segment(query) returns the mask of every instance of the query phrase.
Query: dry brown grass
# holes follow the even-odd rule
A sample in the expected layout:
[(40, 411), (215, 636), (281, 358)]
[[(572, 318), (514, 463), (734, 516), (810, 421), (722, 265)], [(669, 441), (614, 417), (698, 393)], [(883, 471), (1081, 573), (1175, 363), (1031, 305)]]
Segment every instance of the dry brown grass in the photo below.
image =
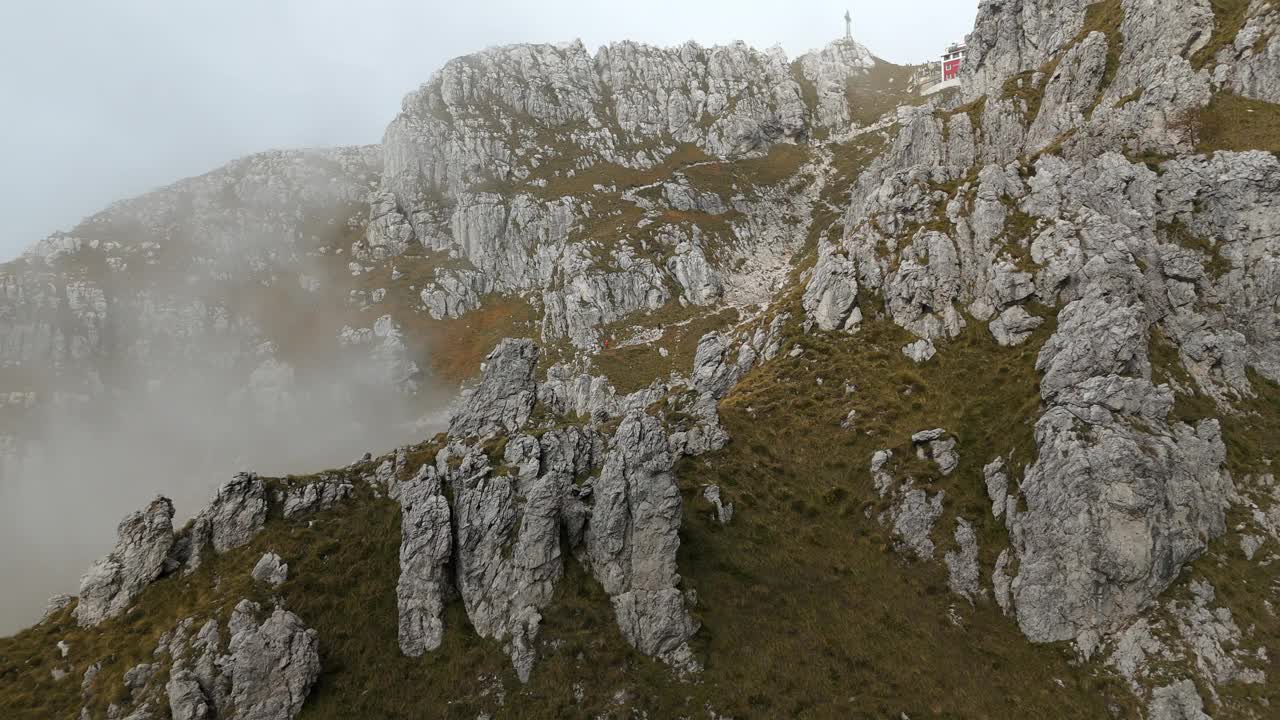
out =
[[(619, 340), (625, 339), (631, 327), (663, 328), (662, 337), (651, 344), (604, 348), (593, 359), (596, 368), (613, 383), (619, 393), (629, 393), (649, 386), (654, 380), (667, 377), (674, 371), (685, 374), (689, 372), (699, 340), (708, 332), (729, 328), (738, 321), (739, 315), (735, 309), (710, 310), (699, 308), (683, 309), (673, 302), (671, 306), (657, 312), (635, 317), (616, 324), (616, 332)], [(661, 347), (669, 352), (665, 359), (657, 350)]]
[(1223, 92), (1215, 95), (1208, 106), (1201, 111), (1197, 119), (1199, 130), (1199, 148), (1200, 152), (1262, 150), (1280, 154), (1280, 105)]

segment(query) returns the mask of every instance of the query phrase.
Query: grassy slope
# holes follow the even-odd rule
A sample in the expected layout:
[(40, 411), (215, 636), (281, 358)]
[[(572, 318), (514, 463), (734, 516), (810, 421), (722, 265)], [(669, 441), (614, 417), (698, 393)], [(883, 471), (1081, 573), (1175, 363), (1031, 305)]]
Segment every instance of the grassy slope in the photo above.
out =
[(1224, 92), (1215, 95), (1209, 105), (1200, 111), (1195, 121), (1199, 131), (1199, 148), (1200, 152), (1261, 150), (1280, 154), (1280, 105)]
[[(159, 633), (192, 612), (227, 612), (241, 596), (267, 598), (247, 580), (257, 553), (275, 549), (290, 563), (291, 578), (276, 594), (321, 634), (324, 672), (302, 717), (473, 717), (481, 711), (522, 718), (621, 716), (634, 707), (661, 718), (696, 712), (707, 704), (734, 717), (941, 717), (1001, 718), (1028, 711), (1055, 717), (1099, 717), (1107, 700), (1124, 702), (1116, 687), (1069, 663), (1064, 649), (1030, 646), (987, 597), (972, 607), (947, 592), (941, 565), (908, 561), (890, 549), (887, 533), (864, 513), (872, 496), (866, 466), (872, 450), (890, 445), (905, 454), (907, 437), (914, 430), (944, 425), (960, 434), (963, 463), (950, 478), (933, 480), (950, 498), (938, 537), (947, 535), (957, 511), (974, 519), (988, 551), (1004, 538), (982, 498), (980, 466), (998, 452), (1025, 453), (1036, 383), (1031, 349), (998, 350), (978, 327), (964, 335), (927, 367), (911, 367), (898, 351), (906, 336), (889, 324), (873, 323), (859, 336), (792, 336), (807, 352), (755, 370), (722, 406), (733, 440), (727, 449), (679, 468), (686, 509), (680, 564), (686, 587), (697, 591), (703, 629), (694, 640), (708, 667), (698, 684), (676, 683), (662, 666), (630, 650), (617, 631), (606, 596), (574, 562), (545, 621), (543, 656), (528, 686), (518, 685), (498, 644), (475, 637), (457, 600), (449, 608), (445, 647), (424, 659), (402, 658), (396, 646), (395, 586), (399, 532), (396, 506), (364, 494), (350, 506), (295, 524), (276, 517), (253, 545), (219, 558), (190, 579), (166, 579), (146, 591), (137, 611), (94, 632), (72, 629), (67, 616), (0, 642), (0, 704), (19, 718), (63, 717), (78, 706), (78, 682), (50, 679), (58, 639), (69, 638), (76, 675), (93, 659), (115, 655), (99, 686), (105, 700), (125, 669), (145, 659)], [(714, 524), (699, 491), (704, 482), (719, 482), (738, 507), (739, 515), (727, 529)], [(838, 427), (851, 406), (866, 419), (855, 432)], [(959, 628), (946, 619), (952, 607), (962, 620)], [(858, 385), (857, 393), (844, 395), (845, 381)], [(615, 705), (617, 691), (626, 691), (626, 702)], [(497, 688), (506, 694), (506, 706), (498, 705)]]
[[(769, 689), (742, 697), (730, 712), (741, 717), (919, 717), (1105, 717), (1107, 700), (1124, 703), (1121, 689), (1070, 663), (1063, 648), (1028, 645), (1012, 620), (1002, 616), (989, 597), (972, 606), (948, 592), (941, 564), (914, 562), (892, 550), (890, 534), (871, 517), (882, 509), (871, 488), (867, 465), (874, 450), (891, 446), (900, 458), (908, 455), (910, 432), (942, 426), (959, 434), (962, 464), (950, 478), (933, 478), (922, 464), (907, 462), (899, 468), (947, 493), (947, 509), (935, 532), (940, 560), (958, 512), (974, 521), (983, 545), (983, 573), (990, 571), (996, 549), (1006, 543), (1003, 529), (991, 518), (980, 468), (998, 453), (1012, 453), (1017, 463), (1028, 457), (1036, 384), (1033, 347), (998, 349), (983, 329), (974, 327), (922, 368), (911, 365), (898, 350), (908, 338), (889, 323), (873, 322), (857, 336), (791, 336), (806, 352), (798, 358), (786, 357), (753, 372), (721, 406), (732, 444), (719, 454), (687, 462), (681, 478), (690, 494), (705, 482), (720, 483), (740, 514), (724, 531), (698, 516), (686, 523), (680, 569), (707, 605), (702, 611), (709, 662), (708, 679), (723, 677), (730, 686)], [(851, 407), (860, 413), (855, 431), (839, 427)], [(694, 498), (687, 507), (700, 516), (710, 511)], [(947, 620), (951, 607), (959, 613), (961, 628)], [(846, 396), (845, 382), (858, 386)]]

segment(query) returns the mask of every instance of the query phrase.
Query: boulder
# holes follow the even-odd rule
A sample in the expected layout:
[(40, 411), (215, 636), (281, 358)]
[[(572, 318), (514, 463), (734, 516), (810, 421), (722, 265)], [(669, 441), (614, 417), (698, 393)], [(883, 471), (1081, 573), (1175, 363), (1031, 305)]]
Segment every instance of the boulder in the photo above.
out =
[(251, 574), (255, 580), (275, 587), (285, 582), (288, 578), (289, 567), (277, 553), (270, 552), (264, 554), (255, 565)]

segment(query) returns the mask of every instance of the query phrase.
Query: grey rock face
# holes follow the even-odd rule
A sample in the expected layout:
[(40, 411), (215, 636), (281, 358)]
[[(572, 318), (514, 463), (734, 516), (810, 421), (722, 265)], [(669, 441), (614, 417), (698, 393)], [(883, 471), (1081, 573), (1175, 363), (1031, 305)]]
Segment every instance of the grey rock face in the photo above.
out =
[(683, 597), (677, 587), (676, 555), (679, 545), (678, 531), (681, 520), (681, 498), (672, 472), (673, 458), (669, 451), (667, 438), (656, 419), (640, 413), (627, 414), (610, 442), (600, 478), (595, 482), (592, 516), (585, 539), (593, 571), (611, 597), (624, 636), (642, 652), (662, 657), (676, 652), (698, 628), (685, 609)]
[(1217, 59), (1219, 64), (1215, 70), (1215, 82), (1226, 84), (1235, 92), (1244, 96), (1272, 102), (1280, 102), (1280, 46), (1275, 41), (1280, 24), (1280, 14), (1275, 7), (1267, 3), (1251, 3), (1246, 23), (1229, 47), (1222, 50)]
[[(153, 717), (153, 705), (167, 705), (174, 720), (214, 720), (221, 718), (268, 720), (291, 720), (297, 716), (320, 671), (316, 631), (307, 629), (296, 615), (277, 608), (259, 623), (262, 607), (244, 599), (234, 609), (224, 629), (217, 620), (207, 620), (197, 629), (197, 618), (187, 618), (160, 638), (154, 663), (137, 667), (124, 678), (133, 708), (129, 717)], [(167, 664), (167, 681), (162, 687), (152, 681)], [(119, 707), (115, 718), (130, 710), (126, 707)]]
[(692, 388), (712, 399), (720, 399), (752, 368), (756, 358), (756, 352), (748, 345), (741, 346), (738, 351), (736, 361), (730, 363), (729, 356), (731, 351), (729, 338), (714, 332), (701, 337), (696, 351), (691, 381)]
[[(534, 643), (541, 620), (540, 611), (551, 602), (555, 585), (563, 574), (559, 517), (566, 495), (567, 477), (554, 472), (539, 476), (533, 468), (522, 477), (493, 473), (484, 454), (470, 451), (450, 481), (454, 491), (456, 577), (459, 591), (476, 631), (483, 636), (505, 641), (519, 678), (528, 680), (536, 655)], [(530, 448), (536, 463), (538, 445), (535, 441)]]
[(898, 493), (895, 506), (891, 513), (893, 530), (905, 547), (922, 559), (931, 559), (934, 555), (935, 545), (931, 537), (933, 527), (943, 511), (944, 492), (939, 492), (931, 496), (923, 489), (913, 487), (909, 481)]
[(901, 352), (918, 365), (919, 364), (926, 362), (934, 357), (937, 351), (933, 343), (927, 339), (920, 339), (915, 342), (903, 347)]
[(231, 634), (228, 647), (229, 658), (223, 664), (231, 684), (230, 700), (239, 720), (290, 720), (299, 714), (307, 695), (319, 674), (320, 665), (316, 632), (307, 628), (297, 616), (278, 608), (259, 624), (255, 617), (262, 610), (254, 603), (242, 601), (236, 608), (229, 622)]
[(277, 553), (265, 553), (255, 565), (251, 574), (254, 579), (260, 582), (268, 584), (274, 587), (284, 583), (288, 578), (289, 567)]
[(399, 644), (403, 654), (415, 657), (439, 647), (443, 637), (442, 609), (451, 589), (447, 568), (451, 559), (452, 539), (451, 512), (434, 467), (424, 466), (414, 479), (402, 486), (399, 498), (401, 506), (402, 543), (400, 550), (400, 575), (397, 587), (399, 614)]
[(1004, 459), (998, 457), (983, 468), (984, 479), (988, 495), (992, 504), (992, 513), (995, 518), (999, 518), (1005, 511), (1008, 504), (1009, 492), (1009, 480)]
[(938, 429), (918, 432), (912, 435), (912, 440), (919, 458), (935, 462), (944, 476), (950, 475), (959, 464), (960, 459), (956, 449), (958, 442), (954, 437), (948, 435), (946, 429)]
[(75, 600), (75, 596), (63, 594), (59, 594), (49, 598), (42, 616), (41, 622), (47, 622), (55, 615), (61, 612)]
[(1007, 616), (1010, 612), (1012, 607), (1011, 590), (1012, 579), (1008, 573), (1008, 564), (1010, 560), (1010, 553), (1007, 547), (999, 555), (991, 576), (994, 597), (1002, 612)]
[[(489, 359), (478, 387), (455, 415), (455, 425), (464, 429), (412, 480), (400, 483), (395, 495), (402, 505), (401, 577), (398, 587), (401, 650), (415, 656), (439, 647), (442, 635), (441, 614), (445, 602), (456, 589), (476, 633), (502, 642), (520, 680), (527, 681), (533, 671), (542, 616), (564, 571), (564, 543), (586, 561), (611, 595), (620, 629), (639, 650), (666, 660), (681, 676), (701, 668), (685, 642), (698, 628), (685, 610), (675, 563), (682, 510), (672, 468), (676, 454), (710, 446), (720, 432), (715, 402), (753, 365), (759, 352), (777, 352), (774, 335), (765, 331), (746, 343), (714, 333), (702, 338), (690, 380), (672, 379), (693, 390), (692, 408), (681, 406), (695, 421), (693, 428), (670, 437), (648, 410), (671, 390), (661, 383), (621, 398), (608, 383), (562, 364), (549, 370), (546, 383), (538, 385), (531, 379), (537, 351), (530, 344), (507, 340)], [(527, 418), (535, 397), (552, 412), (590, 417), (588, 424), (551, 428), (538, 437), (519, 433), (524, 418), (502, 423), (502, 417)], [(477, 439), (484, 433), (505, 435), (500, 466)], [(595, 427), (620, 413), (621, 423), (608, 443)], [(718, 516), (728, 521), (732, 506), (722, 504)], [(581, 481), (598, 468), (600, 477)], [(731, 348), (737, 346), (737, 360), (730, 361)], [(497, 398), (486, 405), (475, 398)]]
[(1138, 307), (1134, 305), (1115, 303), (1099, 294), (1070, 303), (1059, 315), (1059, 329), (1044, 346), (1037, 361), (1037, 367), (1044, 375), (1041, 385), (1043, 395), (1050, 398), (1060, 390), (1096, 376), (1115, 375), (1141, 375), (1148, 365), (1146, 344)]
[[(1038, 460), (1018, 479), (1001, 463), (989, 464), (983, 473), (994, 514), (1010, 524), (1011, 544), (992, 575), (998, 603), (1014, 613), (1031, 640), (1074, 640), (1087, 656), (1104, 637), (1133, 621), (1221, 532), (1232, 485), (1221, 471), (1222, 443), (1214, 421), (1189, 426), (1169, 421), (1173, 392), (1152, 383), (1151, 339), (1157, 330), (1178, 348), (1180, 361), (1201, 391), (1223, 402), (1248, 392), (1245, 365), (1270, 378), (1275, 371), (1277, 287), (1271, 273), (1256, 270), (1276, 257), (1273, 222), (1255, 219), (1274, 206), (1275, 168), (1254, 153), (1178, 157), (1154, 172), (1110, 150), (1184, 155), (1194, 143), (1175, 121), (1208, 101), (1214, 85), (1270, 92), (1251, 67), (1271, 44), (1258, 29), (1274, 25), (1273, 11), (1249, 8), (1249, 60), (1239, 41), (1218, 57), (1219, 68), (1196, 73), (1184, 59), (1207, 42), (1214, 17), (1208, 3), (1124, 2), (1123, 49), (1101, 34), (1080, 36), (1087, 0), (983, 1), (966, 63), (965, 98), (987, 97), (981, 119), (902, 113), (898, 140), (857, 182), (840, 242), (824, 252), (850, 260), (863, 298), (881, 292), (886, 313), (897, 325), (930, 340), (954, 334), (960, 325), (948, 308), (962, 306), (1004, 346), (1026, 344), (1042, 322), (1023, 306), (1031, 301), (1060, 306), (1055, 333), (1038, 354), (1044, 414), (1036, 428)], [(927, 552), (929, 493), (893, 477), (887, 452), (873, 459), (872, 481), (894, 504), (884, 518), (908, 547)], [(1192, 223), (1194, 238), (1214, 238), (1207, 253), (1178, 244), (1163, 229), (1173, 223)], [(1004, 98), (1006, 81), (1036, 91), (1040, 112), (1027, 118), (1020, 100)], [(1107, 52), (1121, 49), (1121, 60), (1108, 87), (1103, 87)], [(933, 187), (948, 180), (962, 184), (950, 197), (935, 194)], [(1029, 167), (1019, 157), (1059, 144)], [(918, 229), (942, 214), (944, 232)], [(1206, 659), (1201, 676), (1214, 682), (1214, 662)], [(1035, 71), (1055, 56), (1054, 72), (1038, 76)], [(818, 296), (817, 272), (806, 289)]]
[[(1035, 427), (1040, 455), (1021, 485), (1027, 508), (1011, 521), (1022, 565), (1013, 586), (1020, 626), (1030, 639), (1042, 641), (1076, 639), (1087, 649), (1102, 634), (1134, 615), (1176, 578), (1183, 564), (1202, 553), (1209, 540), (1223, 532), (1227, 487), (1219, 469), (1225, 454), (1216, 421), (1204, 421), (1197, 427), (1164, 424), (1169, 405), (1161, 412), (1136, 414), (1156, 430), (1150, 434), (1122, 421), (1116, 408), (1090, 405), (1092, 416), (1082, 416), (1079, 409), (1058, 406), (1050, 409)], [(1131, 392), (1145, 394), (1153, 390), (1136, 381)], [(1091, 392), (1101, 378), (1089, 381)]]
[(980, 570), (978, 562), (978, 546), (975, 532), (969, 522), (962, 518), (957, 520), (954, 536), (958, 549), (945, 553), (944, 560), (948, 573), (948, 583), (951, 591), (964, 597), (972, 602), (981, 593), (980, 578)]
[(81, 580), (79, 602), (72, 614), (80, 626), (94, 626), (123, 612), (142, 589), (161, 575), (174, 543), (172, 520), (175, 512), (171, 501), (162, 497), (152, 502), (145, 510), (128, 515), (118, 526), (116, 547), (105, 557), (96, 563)]
[[(890, 509), (881, 514), (878, 519), (881, 524), (891, 527), (901, 546), (921, 559), (932, 559), (936, 547), (931, 537), (933, 526), (942, 513), (945, 493), (940, 491), (931, 496), (925, 489), (916, 487), (914, 478), (897, 479), (891, 469), (893, 451), (881, 450), (873, 454), (870, 465), (870, 471), (875, 489), (880, 496), (890, 498), (892, 503)], [(916, 434), (928, 443), (928, 438), (939, 439), (945, 431), (939, 430)]]
[(171, 675), (166, 690), (171, 714), (175, 720), (210, 720), (215, 717), (215, 711), (206, 696), (197, 676), (189, 670), (176, 670)]
[(472, 437), (487, 438), (501, 432), (514, 432), (520, 429), (529, 418), (537, 395), (534, 374), (539, 351), (530, 340), (503, 340), (485, 360), (480, 383), (463, 396), (450, 422), (450, 435), (461, 438)]
[[(387, 175), (405, 216), (411, 217), (420, 242), (439, 237), (425, 221), (436, 208), (421, 199), (424, 184), (456, 197), (488, 172), (503, 177), (530, 172), (512, 147), (488, 141), (493, 134), (463, 124), (470, 107), (491, 105), (527, 114), (546, 127), (558, 129), (577, 121), (592, 129), (577, 135), (583, 154), (628, 167), (651, 165), (661, 159), (648, 152), (626, 152), (620, 146), (669, 135), (678, 142), (692, 142), (720, 158), (757, 149), (768, 142), (803, 136), (807, 126), (802, 91), (782, 54), (758, 52), (740, 44), (707, 49), (693, 44), (664, 50), (628, 42), (606, 46), (593, 58), (582, 45), (525, 45), (494, 49), (448, 64), (421, 90), (405, 99), (403, 114), (389, 127), (384, 142)], [(876, 64), (868, 51), (855, 43), (838, 43), (803, 60), (800, 69), (824, 99), (815, 123), (839, 129), (848, 125), (848, 111), (843, 95), (846, 81), (864, 73)], [(534, 90), (544, 84), (553, 76), (560, 93), (554, 101)]]
[(1192, 680), (1184, 680), (1180, 682), (1153, 690), (1151, 700), (1148, 707), (1148, 720), (1213, 720), (1203, 711), (1203, 701)]
[(734, 507), (733, 503), (724, 503), (721, 496), (721, 488), (717, 485), (707, 485), (703, 491), (703, 496), (715, 509), (714, 517), (719, 524), (723, 526), (728, 524), (731, 521), (734, 514)]
[(281, 504), (283, 516), (288, 520), (328, 509), (348, 498), (354, 489), (352, 484), (342, 477), (334, 475), (322, 478), (318, 481), (286, 489), (277, 500)]
[(856, 269), (852, 262), (841, 255), (824, 240), (819, 247), (819, 259), (812, 278), (806, 287), (803, 299), (803, 306), (807, 315), (812, 318), (821, 330), (857, 330), (863, 317), (857, 307), (858, 289)]
[(1008, 347), (1021, 345), (1029, 339), (1034, 330), (1043, 324), (1043, 320), (1028, 313), (1020, 306), (1015, 306), (1007, 309), (989, 323), (989, 329), (992, 335), (1000, 345)]
[[(1251, 667), (1255, 659), (1246, 648), (1245, 637), (1227, 607), (1214, 607), (1216, 589), (1207, 582), (1193, 579), (1190, 586), (1191, 598), (1188, 603), (1169, 602), (1174, 622), (1200, 673), (1214, 685), (1231, 683), (1258, 684), (1266, 681), (1265, 671)], [(1267, 656), (1264, 649), (1262, 657)]]
[(1052, 76), (1043, 81), (1045, 88), (1039, 113), (1027, 133), (1026, 148), (1033, 152), (1049, 146), (1065, 133), (1085, 123), (1085, 113), (1091, 111), (1107, 67), (1108, 40), (1103, 32), (1092, 32), (1082, 42), (1072, 47), (1060, 61)]
[(1000, 0), (983, 0), (979, 9), (979, 20), (967, 40), (970, 53), (964, 68), (966, 96), (975, 98), (982, 95), (997, 97), (1004, 79), (1025, 69), (1038, 67), (1077, 33), (1083, 23), (1085, 7), (1090, 4), (1089, 0), (1015, 0), (1011, 3)]
[(216, 553), (222, 553), (249, 543), (265, 525), (268, 504), (265, 485), (255, 474), (241, 473), (233, 480), (220, 488), (211, 504), (202, 512), (196, 522), (208, 522), (211, 545)]

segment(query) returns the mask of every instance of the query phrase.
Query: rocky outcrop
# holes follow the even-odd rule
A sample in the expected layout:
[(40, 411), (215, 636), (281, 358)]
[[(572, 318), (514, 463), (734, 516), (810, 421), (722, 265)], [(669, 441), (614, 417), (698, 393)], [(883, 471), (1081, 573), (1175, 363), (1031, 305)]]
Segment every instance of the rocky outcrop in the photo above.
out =
[(930, 494), (925, 487), (918, 486), (915, 478), (909, 477), (900, 479), (894, 475), (893, 450), (879, 450), (873, 456), (869, 467), (875, 489), (880, 497), (888, 499), (891, 507), (878, 516), (878, 521), (883, 525), (890, 527), (897, 538), (899, 549), (909, 551), (920, 559), (932, 559), (936, 546), (931, 536), (935, 524), (942, 514), (945, 490)]
[(289, 567), (277, 553), (266, 553), (261, 557), (252, 570), (251, 575), (256, 580), (274, 587), (283, 583), (288, 579)]
[(475, 437), (485, 439), (501, 432), (511, 433), (520, 429), (529, 418), (537, 396), (534, 373), (539, 353), (531, 341), (504, 340), (486, 359), (482, 371), (482, 379), (478, 385), (463, 395), (450, 422), (450, 435), (461, 438)]
[(1211, 720), (1210, 716), (1204, 713), (1203, 702), (1193, 682), (1188, 679), (1181, 682), (1154, 690), (1148, 708), (1148, 720)]
[(592, 515), (585, 540), (593, 571), (612, 600), (623, 633), (642, 653), (671, 658), (698, 628), (684, 608), (676, 566), (682, 501), (672, 471), (673, 461), (664, 431), (654, 418), (633, 412), (624, 419), (610, 442), (599, 480), (595, 483)]
[[(477, 107), (510, 108), (551, 129), (567, 129), (580, 122), (590, 129), (573, 134), (575, 154), (626, 167), (648, 167), (660, 161), (666, 152), (640, 149), (668, 135), (678, 143), (694, 143), (711, 155), (722, 157), (753, 150), (778, 139), (804, 137), (809, 127), (842, 128), (849, 124), (849, 109), (843, 92), (849, 80), (863, 75), (878, 63), (860, 44), (842, 41), (800, 61), (800, 74), (819, 91), (819, 109), (811, 119), (803, 98), (803, 90), (781, 53), (763, 53), (739, 44), (707, 49), (692, 43), (676, 48), (662, 49), (626, 42), (604, 47), (593, 57), (580, 42), (561, 46), (524, 45), (499, 48), (449, 63), (418, 92), (406, 98), (402, 114), (389, 126), (384, 142), (387, 175), (398, 202), (420, 241), (440, 237), (427, 222), (440, 206), (432, 204), (431, 188), (456, 197), (487, 174), (524, 179), (535, 170), (515, 147), (486, 141), (492, 132), (465, 122)], [(551, 73), (559, 78), (559, 96), (553, 102), (536, 91)], [(546, 160), (558, 156), (554, 147), (536, 148)]]
[[(541, 317), (518, 326), (556, 344), (557, 364), (542, 374), (532, 340), (504, 340), (487, 358), (479, 381), (459, 399), (435, 460), (411, 469), (403, 453), (352, 466), (401, 507), (398, 645), (412, 657), (441, 648), (445, 603), (457, 597), (477, 634), (501, 644), (522, 682), (535, 671), (540, 627), (571, 556), (583, 561), (608, 593), (622, 634), (637, 649), (687, 671), (698, 666), (688, 643), (697, 631), (677, 567), (683, 507), (674, 471), (678, 458), (726, 447), (717, 406), (755, 365), (778, 355), (786, 315), (764, 315), (773, 300), (799, 303), (801, 331), (859, 334), (868, 323), (890, 322), (910, 335), (887, 349), (904, 374), (950, 369), (948, 353), (990, 350), (999, 372), (1034, 356), (1040, 396), (1008, 406), (1035, 444), (956, 427), (923, 430), (869, 459), (876, 499), (865, 510), (892, 534), (895, 550), (941, 564), (951, 591), (979, 608), (987, 590), (1032, 642), (1070, 641), (1085, 659), (1100, 651), (1157, 718), (1200, 718), (1219, 684), (1260, 682), (1266, 653), (1201, 577), (1167, 592), (1227, 528), (1228, 504), (1251, 503), (1229, 548), (1267, 563), (1280, 520), (1226, 473), (1222, 415), (1258, 392), (1256, 377), (1280, 380), (1280, 160), (1268, 152), (1201, 153), (1195, 120), (1218, 92), (1276, 100), (1277, 12), (1261, 0), (1229, 10), (1204, 1), (983, 0), (959, 96), (901, 109), (862, 129), (848, 98), (879, 62), (854, 42), (841, 42), (789, 64), (780, 53), (690, 45), (664, 50), (623, 42), (590, 55), (582, 45), (501, 47), (453, 62), (406, 101), (380, 149), (386, 177), (368, 194), (369, 218), (346, 243), (348, 271), (380, 286), (353, 292), (352, 303), (366, 309), (403, 290), (394, 262), (422, 263), (405, 283), (415, 312), (439, 320), (462, 318), (499, 296), (528, 303)], [(91, 281), (50, 292), (26, 275), (0, 281), (3, 297), (70, 311), (74, 326), (25, 321), (2, 335), (0, 354), (82, 363), (101, 347), (112, 298)], [(266, 490), (248, 475), (227, 486), (165, 558), (196, 567), (203, 551), (225, 552), (249, 541), (266, 520)], [(741, 315), (700, 338), (687, 378), (674, 372), (627, 396), (602, 374), (607, 351), (667, 341), (669, 316), (683, 329), (732, 307)], [(412, 391), (420, 376), (407, 337), (415, 326), (380, 311), (370, 327), (343, 327), (337, 341), (369, 361), (367, 382)], [(199, 657), (170, 673), (168, 696), (175, 718), (213, 713), (236, 697), (236, 660), (200, 665), (218, 643), (210, 634)], [(286, 519), (327, 508), (354, 491), (349, 481), (335, 477), (279, 491)], [(268, 632), (250, 607), (233, 618), (232, 637), (270, 656), (273, 643), (308, 644), (285, 618)], [(248, 389), (271, 404), (295, 375), (272, 351), (255, 354)], [(245, 705), (290, 708), (307, 676), (272, 679), (285, 693), (267, 697), (254, 665), (240, 679)], [(756, 184), (727, 169), (741, 159), (774, 161), (805, 144), (786, 179)], [(158, 314), (183, 332), (219, 309), (184, 303)], [(734, 510), (715, 485), (701, 488), (716, 523), (729, 524)], [(127, 594), (114, 569), (92, 587), (108, 606)], [(56, 259), (84, 251), (78, 238), (59, 236), (36, 254)], [(864, 142), (885, 148), (853, 171), (848, 156)], [(958, 437), (997, 444), (962, 462)], [(875, 427), (855, 411), (845, 416), (846, 438)], [(274, 583), (281, 560), (264, 558), (254, 574)], [(1203, 395), (1192, 423), (1180, 398)], [(1244, 26), (1236, 38), (1221, 38), (1224, 20)], [(237, 337), (260, 333), (219, 319)], [(992, 503), (969, 503), (970, 484)]]
[(352, 483), (340, 474), (328, 474), (312, 482), (287, 487), (276, 494), (275, 501), (281, 505), (281, 511), (284, 518), (291, 519), (326, 510), (349, 498), (354, 489)]
[(221, 553), (245, 545), (264, 527), (267, 513), (267, 497), (264, 482), (254, 474), (241, 474), (220, 488), (211, 504), (203, 511), (195, 523), (208, 523), (210, 541), (214, 552)]
[[(458, 595), (477, 634), (502, 642), (520, 680), (527, 681), (535, 667), (542, 614), (551, 603), (571, 552), (587, 563), (611, 597), (622, 634), (640, 651), (666, 660), (683, 676), (701, 667), (686, 643), (698, 627), (688, 615), (675, 566), (682, 507), (672, 468), (678, 453), (698, 451), (719, 428), (715, 402), (753, 365), (758, 352), (777, 353), (776, 343), (766, 331), (740, 345), (734, 337), (711, 332), (700, 340), (691, 378), (671, 380), (692, 392), (696, 423), (677, 440), (649, 411), (673, 391), (661, 383), (621, 398), (602, 378), (574, 373), (570, 366), (551, 367), (543, 384), (533, 381), (538, 351), (529, 341), (504, 341), (486, 360), (480, 382), (456, 404), (448, 438), (433, 464), (423, 466), (411, 479), (378, 481), (393, 486), (402, 511), (401, 573), (397, 589), (401, 652), (415, 657), (441, 646), (444, 602)], [(602, 436), (596, 427), (616, 418), (619, 424), (611, 437)], [(550, 415), (530, 429), (535, 402)], [(720, 516), (727, 522), (733, 506), (720, 504)], [(577, 417), (579, 423), (561, 425), (556, 417)], [(383, 463), (392, 477), (403, 470)]]
[(400, 550), (400, 574), (397, 586), (400, 649), (405, 655), (415, 657), (439, 647), (443, 638), (443, 611), (445, 602), (452, 590), (448, 568), (451, 561), (452, 543), (451, 512), (437, 472), (433, 466), (424, 466), (412, 480), (402, 485), (400, 493), (402, 540)]
[(975, 532), (971, 524), (962, 518), (957, 521), (954, 537), (957, 548), (944, 554), (944, 562), (948, 570), (948, 585), (953, 592), (971, 601), (975, 600), (982, 592), (980, 581), (980, 571), (978, 559), (978, 546)]
[(731, 522), (734, 512), (734, 504), (731, 502), (727, 503), (722, 500), (722, 491), (718, 485), (707, 485), (703, 490), (703, 496), (706, 501), (712, 505), (714, 509), (713, 518), (722, 526), (727, 525)]
[(268, 496), (265, 484), (255, 473), (240, 473), (231, 481), (221, 486), (210, 503), (195, 518), (189, 528), (180, 535), (175, 543), (174, 560), (185, 565), (185, 572), (192, 572), (199, 568), (207, 551), (220, 554), (247, 544), (261, 531), (266, 522), (268, 509)]
[(320, 671), (317, 636), (314, 630), (308, 629), (296, 615), (280, 609), (274, 611), (260, 624), (255, 617), (262, 612), (258, 604), (242, 601), (236, 608), (228, 623), (228, 657), (221, 663), (230, 685), (229, 699), (237, 718), (244, 720), (287, 720), (297, 716)]
[(938, 428), (918, 432), (913, 434), (911, 440), (916, 449), (917, 456), (923, 460), (929, 460), (935, 463), (943, 476), (950, 475), (960, 463), (959, 453), (955, 450), (959, 442), (943, 428)]
[(78, 603), (72, 612), (80, 626), (94, 626), (125, 611), (140, 592), (165, 571), (174, 540), (172, 521), (174, 514), (172, 502), (162, 497), (152, 502), (146, 509), (127, 516), (118, 526), (116, 546), (107, 556), (93, 565), (81, 580)]
[(821, 330), (857, 330), (862, 318), (861, 311), (857, 308), (858, 288), (855, 266), (847, 258), (840, 256), (830, 244), (823, 240), (819, 248), (819, 259), (814, 271), (814, 275), (806, 287), (803, 299), (803, 308)]
[[(1196, 427), (1166, 421), (1173, 404), (1172, 393), (1139, 379), (1102, 374), (1127, 369), (1137, 356), (1126, 342), (1089, 337), (1084, 328), (1098, 327), (1115, 339), (1125, 324), (1083, 325), (1065, 322), (1041, 354), (1041, 364), (1049, 368), (1041, 389), (1052, 405), (1035, 427), (1040, 456), (1020, 485), (1027, 510), (1009, 518), (1021, 564), (1013, 589), (1020, 625), (1029, 638), (1040, 641), (1074, 639), (1088, 652), (1100, 636), (1136, 615), (1177, 577), (1183, 565), (1204, 551), (1209, 541), (1224, 532), (1224, 515), (1231, 488), (1219, 469), (1226, 455), (1217, 421), (1205, 420)], [(1076, 385), (1059, 388), (1066, 378), (1090, 376)], [(1108, 317), (1106, 308), (1083, 311), (1091, 317)], [(1073, 353), (1074, 342), (1092, 346)]]
[[(122, 676), (126, 693), (108, 707), (107, 717), (141, 719), (164, 716), (180, 720), (211, 720), (215, 718), (266, 720), (290, 720), (297, 717), (320, 671), (317, 634), (292, 613), (279, 608), (267, 614), (259, 604), (244, 599), (237, 604), (224, 625), (216, 619), (186, 618), (160, 637), (151, 662), (138, 665)], [(96, 683), (102, 666), (96, 663), (85, 676), (86, 701), (90, 698), (89, 688)], [(80, 717), (91, 717), (89, 706), (84, 707)]]

